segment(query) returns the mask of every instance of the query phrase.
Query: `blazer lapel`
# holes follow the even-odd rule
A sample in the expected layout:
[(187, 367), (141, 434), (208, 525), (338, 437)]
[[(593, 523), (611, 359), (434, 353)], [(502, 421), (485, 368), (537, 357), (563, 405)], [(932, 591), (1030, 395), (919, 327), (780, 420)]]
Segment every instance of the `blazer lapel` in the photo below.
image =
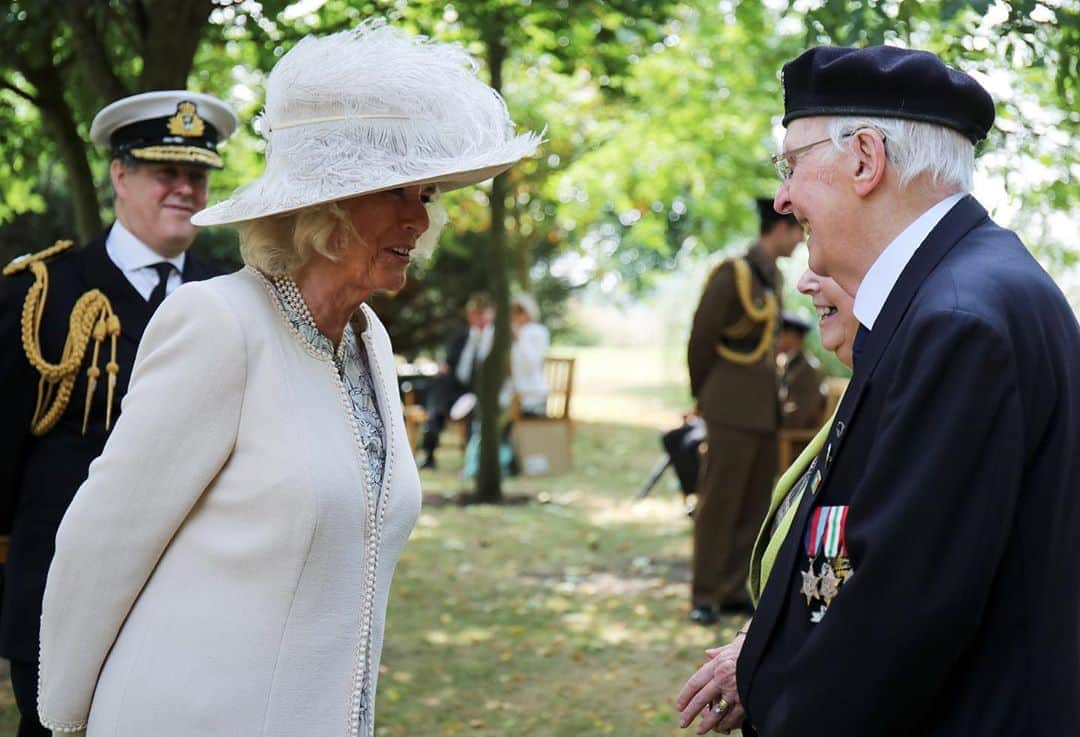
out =
[(815, 462), (815, 470), (821, 473), (822, 479), (812, 493), (804, 493), (795, 516), (775, 562), (754, 614), (750, 638), (746, 639), (738, 660), (738, 682), (745, 685), (739, 690), (743, 698), (749, 692), (761, 658), (779, 620), (779, 615), (787, 601), (790, 578), (802, 548), (802, 535), (817, 498), (827, 482), (832, 463), (839, 453), (851, 422), (862, 400), (867, 384), (866, 375), (855, 372), (841, 402), (828, 437)]
[(151, 313), (147, 303), (108, 256), (105, 249), (107, 232), (87, 245), (84, 250), (84, 275), (88, 288), (99, 288), (109, 299), (113, 309), (120, 321), (122, 334), (136, 344), (140, 341)]
[(748, 693), (761, 658), (778, 622), (779, 616), (787, 600), (790, 578), (801, 549), (802, 534), (815, 503), (828, 482), (829, 472), (839, 453), (878, 364), (920, 286), (941, 260), (963, 236), (987, 217), (987, 212), (973, 197), (968, 196), (958, 202), (935, 227), (916, 251), (893, 288), (863, 348), (858, 367), (843, 398), (824, 449), (817, 459), (817, 469), (823, 475), (815, 493), (804, 494), (798, 510), (770, 575), (771, 586), (766, 584), (753, 619), (753, 636), (746, 639), (739, 659), (739, 682), (747, 685), (742, 694)]
[(889, 295), (865, 343), (860, 359), (860, 371), (865, 367), (868, 374), (872, 374), (921, 285), (942, 259), (967, 233), (988, 217), (987, 211), (970, 195), (958, 202), (930, 232), (904, 269)]

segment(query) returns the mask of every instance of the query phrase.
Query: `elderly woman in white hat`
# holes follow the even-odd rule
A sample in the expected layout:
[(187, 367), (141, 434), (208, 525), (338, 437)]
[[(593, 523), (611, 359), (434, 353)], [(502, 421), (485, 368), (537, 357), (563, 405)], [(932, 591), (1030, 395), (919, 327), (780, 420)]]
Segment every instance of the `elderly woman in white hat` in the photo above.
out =
[(434, 238), (437, 192), (486, 180), (533, 151), (539, 140), (532, 134), (515, 136), (503, 100), (476, 77), (474, 63), (460, 48), (407, 37), (378, 21), (351, 32), (305, 39), (279, 61), (269, 76), (262, 127), (268, 142), (264, 176), (192, 219), (199, 225), (239, 223), (246, 268), (232, 275), (179, 288), (154, 317), (143, 340), (122, 417), (61, 525), (44, 601), (39, 709), (42, 722), (56, 732), (87, 732), (90, 737), (284, 736), (370, 737), (390, 579), (418, 511), (421, 493), (396, 391), (395, 368), (389, 335), (365, 302), (374, 291), (400, 289), (415, 248)]

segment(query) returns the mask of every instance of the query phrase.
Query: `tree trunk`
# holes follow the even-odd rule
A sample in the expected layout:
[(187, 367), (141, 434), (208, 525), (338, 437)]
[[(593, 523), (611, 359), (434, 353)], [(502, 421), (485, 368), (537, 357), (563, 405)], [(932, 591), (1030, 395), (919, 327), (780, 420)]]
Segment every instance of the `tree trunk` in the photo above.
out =
[(534, 251), (536, 236), (526, 239), (522, 237), (519, 229), (516, 247), (514, 250), (515, 262), (515, 271), (517, 286), (522, 292), (531, 293), (531, 281), (529, 272), (530, 266), (530, 262), (529, 255)]
[(186, 89), (195, 53), (202, 38), (212, 7), (212, 0), (192, 0), (188, 2), (168, 3), (154, 3), (152, 13), (147, 13), (148, 24), (142, 50), (143, 64), (139, 85), (141, 91), (165, 89)]
[[(488, 288), (495, 311), (494, 334), (491, 350), (480, 371), (479, 401), (481, 426), (479, 464), (476, 482), (476, 501), (487, 503), (499, 503), (502, 499), (499, 453), (501, 426), (499, 392), (507, 372), (510, 343), (510, 318), (505, 219), (506, 175), (502, 174), (493, 179), (490, 201), (491, 212), (490, 235), (488, 242)], [(492, 87), (497, 91), (501, 91), (503, 65), (507, 49), (496, 33), (487, 42), (488, 60)]]
[(115, 73), (113, 60), (109, 56), (105, 46), (105, 35), (99, 28), (95, 20), (93, 3), (88, 0), (73, 0), (64, 6), (65, 16), (72, 31), (72, 41), (82, 74), (101, 101), (106, 104), (131, 94), (123, 83)]
[(74, 116), (63, 95), (64, 84), (58, 69), (52, 65), (45, 67), (21, 70), (37, 91), (37, 103), (49, 135), (54, 140), (67, 173), (79, 240), (85, 242), (100, 232), (102, 228), (98, 199), (88, 161), (86, 145), (79, 135)]

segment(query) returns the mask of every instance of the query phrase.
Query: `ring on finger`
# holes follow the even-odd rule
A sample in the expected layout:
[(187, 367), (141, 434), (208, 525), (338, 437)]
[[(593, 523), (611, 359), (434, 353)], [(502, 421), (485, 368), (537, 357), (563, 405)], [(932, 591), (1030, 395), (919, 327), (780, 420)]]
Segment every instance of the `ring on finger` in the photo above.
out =
[(725, 712), (731, 706), (724, 698), (720, 698), (720, 699), (712, 708), (713, 714), (721, 714)]

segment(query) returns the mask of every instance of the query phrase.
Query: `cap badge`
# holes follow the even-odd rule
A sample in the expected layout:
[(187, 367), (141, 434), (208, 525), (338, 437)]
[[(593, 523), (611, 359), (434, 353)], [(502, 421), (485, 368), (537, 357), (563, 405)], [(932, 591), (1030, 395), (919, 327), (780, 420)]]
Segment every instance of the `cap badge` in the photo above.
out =
[(177, 113), (168, 120), (168, 130), (170, 134), (186, 137), (199, 137), (203, 135), (205, 127), (203, 119), (198, 115), (195, 103), (188, 101), (183, 101), (177, 105)]

